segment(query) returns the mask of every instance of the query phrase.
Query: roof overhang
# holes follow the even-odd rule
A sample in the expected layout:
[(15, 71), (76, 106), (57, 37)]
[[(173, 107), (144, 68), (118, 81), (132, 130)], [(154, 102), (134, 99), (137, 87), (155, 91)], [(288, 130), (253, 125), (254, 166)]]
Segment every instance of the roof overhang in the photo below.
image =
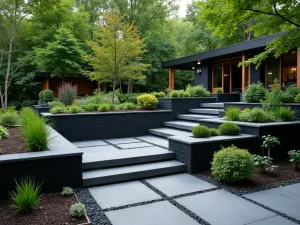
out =
[(220, 48), (205, 52), (176, 59), (169, 61), (163, 62), (161, 65), (162, 68), (171, 68), (186, 70), (191, 70), (198, 60), (211, 60), (211, 59), (223, 56), (227, 56), (233, 54), (240, 53), (252, 50), (265, 48), (267, 44), (273, 40), (273, 39), (281, 36), (284, 32), (281, 32), (276, 34), (251, 40), (236, 44)]

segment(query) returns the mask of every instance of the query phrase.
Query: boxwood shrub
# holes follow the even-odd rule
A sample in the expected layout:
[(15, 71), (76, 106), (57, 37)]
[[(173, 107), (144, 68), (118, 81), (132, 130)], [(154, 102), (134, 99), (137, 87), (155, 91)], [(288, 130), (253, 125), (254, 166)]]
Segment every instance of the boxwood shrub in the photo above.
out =
[(138, 96), (137, 99), (138, 104), (142, 107), (140, 108), (148, 109), (152, 109), (156, 108), (156, 107), (158, 103), (158, 99), (154, 96), (150, 94), (145, 94)]
[(244, 102), (253, 103), (258, 103), (266, 99), (267, 95), (267, 91), (263, 85), (262, 83), (253, 83), (255, 84), (251, 84), (248, 86), (243, 94), (243, 100)]
[(199, 126), (197, 126), (192, 129), (192, 133), (195, 138), (204, 138), (209, 137), (211, 136), (209, 128), (205, 126), (197, 125)]
[(191, 97), (208, 97), (210, 96), (210, 92), (208, 91), (207, 90), (203, 85), (194, 86), (188, 85), (186, 89), (187, 92), (189, 92)]
[(248, 179), (252, 174), (255, 168), (253, 159), (251, 154), (246, 150), (240, 149), (233, 145), (229, 147), (223, 148), (219, 151), (214, 153), (211, 170), (213, 175), (217, 180), (227, 182), (236, 182)]
[(218, 129), (213, 128), (209, 128), (210, 134), (210, 136), (219, 136), (220, 134)]
[(241, 130), (239, 126), (232, 122), (226, 122), (221, 125), (220, 124), (219, 131), (221, 135), (238, 135), (240, 134), (240, 130)]

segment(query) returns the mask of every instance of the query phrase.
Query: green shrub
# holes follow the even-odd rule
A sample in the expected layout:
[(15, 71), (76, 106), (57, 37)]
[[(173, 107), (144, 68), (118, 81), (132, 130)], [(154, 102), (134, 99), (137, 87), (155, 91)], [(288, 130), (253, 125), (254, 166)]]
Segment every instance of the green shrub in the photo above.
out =
[(219, 136), (220, 134), (218, 129), (213, 128), (209, 128), (210, 134), (210, 136)]
[(164, 98), (165, 97), (165, 93), (161, 91), (162, 92), (156, 92), (150, 93), (157, 98)]
[[(137, 99), (136, 99), (139, 94), (133, 93), (128, 93), (126, 94), (118, 94), (119, 101), (120, 103), (131, 102), (135, 104), (137, 104)], [(115, 101), (115, 104), (117, 104), (119, 103)], [(159, 94), (156, 92), (155, 92), (155, 93)], [(111, 103), (111, 102), (112, 101), (108, 102)]]
[(10, 135), (9, 134), (6, 128), (0, 125), (0, 139), (5, 138), (6, 138)]
[(255, 167), (261, 168), (260, 169), (261, 172), (265, 172), (274, 171), (276, 167), (279, 167), (274, 165), (273, 164), (273, 159), (267, 156), (253, 155), (253, 159)]
[(105, 104), (101, 104), (98, 108), (98, 111), (102, 112), (111, 111), (115, 110), (116, 108), (116, 106), (110, 103), (103, 103)]
[(237, 148), (236, 146), (230, 146), (232, 147), (223, 148), (219, 151), (214, 154), (211, 170), (213, 175), (218, 180), (228, 182), (234, 182), (241, 181), (247, 179), (252, 175), (254, 168), (254, 163), (251, 154), (246, 150)]
[(64, 196), (72, 196), (74, 194), (74, 190), (70, 187), (63, 187), (63, 190), (61, 194)]
[(15, 110), (16, 112), (16, 109), (20, 109), (22, 106), (22, 101), (20, 100), (11, 100), (8, 102), (8, 106), (10, 109), (12, 106)]
[(300, 92), (299, 94), (297, 94), (296, 98), (295, 96), (295, 101), (296, 103), (300, 103)]
[(291, 108), (289, 107), (284, 107), (282, 106), (278, 108), (275, 111), (275, 116), (278, 120), (283, 121), (294, 121), (296, 119), (295, 115), (295, 111), (291, 110)]
[(36, 105), (36, 100), (24, 100), (22, 103), (22, 107), (30, 107), (34, 105), (35, 103)]
[(8, 111), (0, 115), (0, 125), (7, 127), (10, 127), (18, 124), (19, 122), (19, 116), (17, 112), (8, 112)]
[(288, 161), (295, 162), (300, 162), (300, 150), (296, 151), (297, 150), (292, 150), (288, 152), (288, 153), (290, 160)]
[[(295, 101), (295, 97), (300, 93), (300, 88), (295, 86), (290, 86), (286, 88), (285, 91), (284, 91), (287, 96), (291, 99), (293, 99), (287, 102), (293, 102)], [(283, 101), (286, 102), (288, 101)]]
[(140, 108), (151, 109), (157, 108), (156, 107), (158, 103), (158, 99), (154, 96), (150, 94), (144, 94), (137, 97), (138, 104), (142, 107)]
[(15, 180), (16, 186), (15, 188), (16, 190), (9, 193), (11, 197), (11, 199), (14, 203), (13, 208), (17, 209), (19, 211), (24, 213), (28, 213), (32, 212), (34, 208), (39, 204), (40, 198), (41, 184), (37, 183), (34, 179), (28, 178), (23, 178), (19, 181)]
[(179, 98), (180, 96), (180, 92), (177, 90), (173, 90), (172, 92), (171, 90), (170, 97), (173, 98)]
[(44, 90), (43, 92), (42, 90), (39, 94), (39, 99), (45, 102), (49, 102), (53, 101), (54, 97), (54, 94), (52, 90)]
[(210, 135), (210, 131), (208, 127), (199, 125), (197, 126), (192, 129), (192, 133), (195, 138), (203, 138), (210, 137), (211, 133)]
[(226, 122), (219, 126), (219, 131), (221, 135), (239, 135), (240, 133), (240, 127), (234, 123), (230, 122)]
[(137, 107), (134, 103), (128, 102), (127, 103), (123, 103), (119, 105), (118, 104), (118, 109), (123, 110), (132, 110), (137, 108)]
[(99, 105), (94, 103), (90, 103), (86, 105), (81, 106), (83, 107), (81, 108), (84, 109), (86, 111), (97, 111), (99, 106)]
[(28, 147), (31, 151), (41, 151), (46, 150), (49, 144), (50, 140), (50, 130), (46, 124), (47, 124), (47, 120), (44, 118), (39, 117), (39, 116), (36, 112), (31, 109), (25, 109), (27, 110), (22, 110), (21, 113), (21, 127), (25, 141)]
[(183, 94), (183, 97), (190, 97), (190, 93), (187, 91), (186, 90)]
[(77, 90), (78, 90), (76, 85), (72, 85), (71, 83), (65, 83), (58, 87), (58, 97), (60, 101), (64, 103), (64, 105), (71, 105), (76, 98), (77, 96)]
[(66, 107), (62, 106), (56, 106), (50, 109), (50, 113), (55, 114), (60, 114), (65, 112), (66, 111)]
[(275, 120), (275, 119), (271, 114), (264, 110), (260, 108), (254, 108), (252, 109), (247, 111), (243, 111), (241, 112), (239, 117), (239, 121), (246, 122), (258, 123), (262, 123), (271, 122)]
[(218, 88), (215, 93), (218, 94), (222, 94), (223, 92), (224, 91), (220, 88)]
[(246, 102), (251, 103), (260, 102), (266, 99), (267, 95), (267, 91), (263, 85), (262, 83), (257, 83), (255, 84), (251, 84), (248, 86), (243, 94), (243, 101)]
[(186, 89), (187, 92), (189, 92), (191, 97), (208, 97), (210, 96), (210, 92), (208, 91), (207, 90), (203, 85), (194, 86), (188, 85)]
[(59, 107), (64, 107), (65, 106), (62, 102), (58, 101), (51, 101), (53, 102), (48, 102), (48, 104), (50, 108)]
[(82, 217), (86, 214), (86, 210), (85, 205), (84, 205), (81, 203), (75, 203), (71, 205), (70, 211), (70, 215), (73, 217)]
[(272, 111), (277, 109), (281, 104), (284, 98), (284, 92), (281, 90), (277, 79), (275, 79), (270, 91), (267, 93), (267, 97), (265, 101), (263, 101), (262, 105), (264, 110), (268, 111)]
[(237, 121), (239, 120), (239, 116), (241, 111), (240, 108), (231, 106), (227, 108), (226, 107), (225, 115), (225, 119), (229, 121)]
[(81, 107), (77, 105), (70, 105), (72, 106), (68, 106), (66, 110), (67, 113), (81, 113), (86, 111)]

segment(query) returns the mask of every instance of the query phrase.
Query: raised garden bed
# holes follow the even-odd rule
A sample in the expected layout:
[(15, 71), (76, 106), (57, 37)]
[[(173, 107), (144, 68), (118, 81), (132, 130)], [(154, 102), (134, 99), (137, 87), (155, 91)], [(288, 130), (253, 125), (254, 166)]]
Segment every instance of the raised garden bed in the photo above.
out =
[[(272, 149), (272, 154), (273, 158), (277, 159), (281, 158), (287, 158), (287, 152), (294, 149), (300, 149), (299, 135), (298, 133), (300, 129), (300, 121), (286, 122), (282, 122), (260, 123), (256, 123), (240, 122), (234, 121), (234, 123), (238, 125), (241, 129), (241, 133), (253, 135), (257, 136), (261, 146), (261, 137), (265, 135), (271, 135), (277, 137), (281, 143), (281, 145), (276, 147)], [(218, 128), (223, 122), (229, 122), (222, 119), (208, 119), (202, 120), (198, 120), (201, 125), (207, 126), (211, 128)]]
[(168, 110), (150, 110), (142, 111), (120, 112), (116, 111), (101, 113), (88, 113), (66, 114), (58, 114), (42, 113), (43, 116), (51, 120), (56, 130), (62, 135), (70, 141), (77, 141), (101, 139), (128, 137), (145, 135), (148, 133), (148, 129), (156, 128), (162, 126), (164, 122), (172, 120), (172, 111)]
[(37, 208), (31, 213), (26, 214), (20, 213), (10, 206), (14, 203), (10, 200), (0, 202), (0, 216), (2, 225), (10, 225), (14, 224), (23, 225), (51, 225), (55, 224), (60, 225), (86, 225), (91, 224), (87, 216), (80, 218), (74, 218), (69, 215), (69, 211), (72, 204), (78, 202), (76, 195), (67, 197), (60, 194), (52, 194), (50, 195), (42, 195), (40, 202)]
[(242, 94), (240, 93), (222, 93), (218, 94), (211, 94), (211, 96), (216, 98), (216, 102), (240, 102), (241, 100), (241, 98)]
[(34, 110), (40, 114), (42, 113), (46, 113), (50, 111), (50, 109), (49, 105), (33, 105)]
[[(224, 103), (224, 109), (226, 110), (227, 107), (237, 107), (241, 109), (242, 110), (247, 108), (251, 109), (257, 107), (262, 108), (262, 104), (260, 103), (255, 103), (237, 102), (228, 102)], [(295, 115), (298, 120), (300, 119), (300, 103), (284, 103), (280, 105), (284, 106), (291, 107), (292, 110), (295, 111)]]
[(24, 141), (20, 127), (13, 127), (11, 128), (7, 128), (9, 135), (9, 137), (1, 139), (0, 140), (0, 155), (21, 153), (30, 152)]
[[(278, 186), (284, 182), (285, 183), (291, 182), (292, 184), (295, 180), (300, 178), (300, 171), (294, 169), (291, 163), (287, 160), (281, 160), (274, 163), (278, 168), (273, 172), (262, 173), (259, 169), (260, 168), (256, 168), (250, 179), (241, 182), (235, 183), (222, 183), (228, 187), (237, 190), (245, 191), (252, 190), (265, 189), (269, 187), (272, 188)], [(212, 175), (210, 170), (209, 170), (198, 173), (202, 176), (207, 178), (213, 182), (218, 182)]]
[[(30, 176), (34, 177), (36, 181), (43, 182), (43, 187), (42, 192), (51, 193), (60, 191), (63, 186), (67, 186), (78, 187), (82, 186), (82, 156), (83, 152), (78, 150), (76, 147), (54, 130), (51, 127), (51, 141), (49, 146), (49, 150), (37, 152), (24, 152), (27, 151), (21, 136), (18, 137), (20, 130), (17, 128), (9, 128), (13, 130), (9, 139), (1, 139), (0, 144), (6, 154), (0, 154), (0, 175), (2, 179), (0, 187), (0, 199), (8, 199), (9, 197), (8, 192), (13, 190), (15, 183), (14, 179), (18, 179), (22, 177), (26, 177)], [(12, 143), (14, 144), (11, 149), (9, 149)], [(14, 137), (18, 140), (16, 143)], [(20, 149), (15, 145), (19, 145)], [(9, 153), (16, 153), (14, 154), (7, 154)]]
[(159, 98), (158, 101), (158, 106), (157, 106), (159, 109), (172, 110), (172, 119), (176, 118), (178, 114), (181, 114), (188, 113), (190, 109), (194, 108), (198, 108), (200, 107), (200, 103), (213, 103), (217, 100), (213, 97), (186, 97), (184, 98)]
[(223, 145), (223, 147), (229, 146), (233, 144), (240, 148), (249, 149), (251, 153), (255, 153), (256, 154), (260, 153), (259, 143), (256, 136), (250, 135), (246, 135), (242, 134), (237, 136), (218, 136), (206, 138), (198, 138), (182, 136), (173, 136), (169, 137), (169, 150), (174, 152), (177, 160), (181, 162), (186, 164), (187, 170), (190, 173), (195, 173), (209, 169), (211, 161), (212, 161), (214, 152), (219, 151)]

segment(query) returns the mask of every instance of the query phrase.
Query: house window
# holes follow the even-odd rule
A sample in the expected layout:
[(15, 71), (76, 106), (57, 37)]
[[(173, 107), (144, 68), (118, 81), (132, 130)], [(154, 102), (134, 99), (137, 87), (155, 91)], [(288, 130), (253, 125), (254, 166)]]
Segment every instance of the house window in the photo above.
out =
[(280, 58), (268, 58), (266, 62), (266, 86), (270, 89), (275, 80), (276, 78), (279, 82), (280, 80)]
[(213, 77), (214, 75), (213, 79), (214, 83), (213, 81), (213, 87), (216, 88), (222, 88), (222, 64), (218, 65), (214, 65), (214, 72)]

